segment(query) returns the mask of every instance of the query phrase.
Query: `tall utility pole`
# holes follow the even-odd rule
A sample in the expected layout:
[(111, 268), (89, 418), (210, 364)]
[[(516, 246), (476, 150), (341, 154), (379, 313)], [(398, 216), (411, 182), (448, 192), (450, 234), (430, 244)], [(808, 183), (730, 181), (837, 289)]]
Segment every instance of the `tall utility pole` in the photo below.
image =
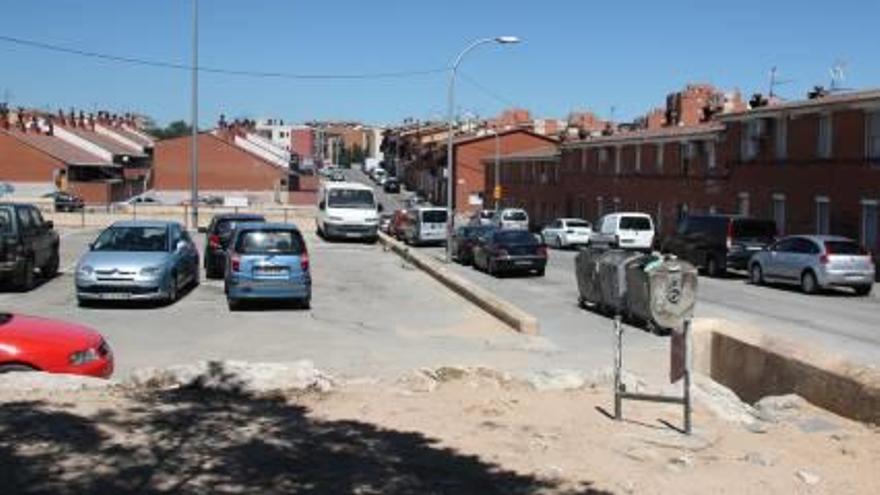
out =
[(191, 227), (198, 230), (198, 0), (193, 0), (193, 18), (192, 51), (191, 119), (192, 131), (191, 156), (191, 162), (190, 166), (191, 172)]
[(497, 211), (500, 207), (500, 194), (501, 190), (500, 179), (500, 139), (499, 130), (496, 126), (494, 130), (495, 136), (495, 150), (494, 173), (494, 185), (493, 189), (494, 205), (494, 209)]

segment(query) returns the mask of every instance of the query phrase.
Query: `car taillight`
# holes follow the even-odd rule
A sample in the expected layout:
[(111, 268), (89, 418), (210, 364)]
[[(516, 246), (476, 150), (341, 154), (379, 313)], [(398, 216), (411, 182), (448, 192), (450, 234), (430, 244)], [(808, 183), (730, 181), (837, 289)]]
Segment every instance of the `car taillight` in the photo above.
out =
[(230, 261), (231, 265), (231, 271), (236, 272), (240, 271), (240, 257), (236, 255), (232, 257)]
[(208, 240), (210, 248), (219, 248), (221, 247), (219, 235), (213, 234), (211, 235), (210, 235)]
[(733, 221), (731, 220), (728, 224), (727, 229), (726, 246), (728, 250), (731, 249), (733, 242)]
[(310, 264), (309, 256), (307, 252), (303, 252), (300, 256), (300, 265), (301, 269), (303, 272), (307, 272), (309, 270)]
[(820, 256), (819, 260), (820, 264), (828, 264), (829, 260), (829, 258), (827, 254), (824, 254)]

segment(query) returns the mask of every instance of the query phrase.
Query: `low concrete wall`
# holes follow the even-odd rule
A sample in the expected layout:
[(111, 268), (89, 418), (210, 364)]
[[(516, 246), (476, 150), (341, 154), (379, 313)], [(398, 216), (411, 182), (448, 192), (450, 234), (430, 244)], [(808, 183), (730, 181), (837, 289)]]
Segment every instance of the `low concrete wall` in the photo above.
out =
[(454, 273), (441, 263), (412, 249), (387, 235), (380, 233), (380, 241), (400, 256), (427, 273), (452, 290), (510, 326), (517, 331), (526, 334), (535, 335), (539, 333), (539, 326), (537, 318), (471, 282)]
[(699, 320), (695, 326), (694, 337), (694, 361), (695, 369), (736, 392), (742, 400), (752, 403), (766, 396), (794, 393), (816, 405), (845, 417), (861, 421), (880, 424), (880, 370), (857, 365), (817, 348), (769, 336), (759, 330), (735, 326), (720, 320)]

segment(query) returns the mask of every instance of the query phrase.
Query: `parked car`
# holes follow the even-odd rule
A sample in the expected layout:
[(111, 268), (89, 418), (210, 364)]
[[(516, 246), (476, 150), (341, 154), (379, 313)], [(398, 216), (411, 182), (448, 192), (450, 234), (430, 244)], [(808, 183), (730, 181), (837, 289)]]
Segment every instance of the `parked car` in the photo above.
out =
[(776, 240), (777, 228), (774, 221), (727, 215), (690, 215), (680, 222), (676, 233), (663, 243), (662, 249), (688, 261), (700, 269), (705, 269), (709, 276), (722, 276), (729, 268), (741, 270), (745, 270), (751, 258), (755, 253), (765, 249)]
[(473, 248), (478, 238), (483, 235), (494, 229), (494, 227), (487, 225), (466, 225), (456, 228), (451, 239), (451, 251), (453, 259), (460, 263), (465, 265), (473, 263)]
[(441, 207), (419, 207), (409, 210), (404, 224), (402, 228), (403, 232), (403, 239), (407, 244), (414, 245), (433, 244), (446, 242), (447, 236), (447, 221), (448, 217), (446, 209)]
[(590, 243), (624, 249), (649, 250), (653, 248), (655, 232), (654, 225), (650, 215), (636, 212), (622, 212), (604, 215), (598, 223), (600, 229), (591, 235)]
[(495, 210), (487, 209), (481, 209), (473, 214), (470, 218), (469, 223), (472, 225), (492, 225), (495, 214)]
[(547, 250), (545, 245), (539, 241), (537, 236), (522, 229), (492, 229), (479, 236), (473, 248), (473, 264), (475, 268), (486, 271), (491, 275), (496, 275), (507, 272), (534, 272), (539, 276), (544, 276), (547, 259)]
[[(224, 200), (223, 196), (211, 195), (198, 196), (198, 206), (221, 206), (224, 204)], [(186, 206), (191, 206), (193, 202), (191, 198), (187, 198), (182, 200), (180, 204)], [(142, 202), (151, 203), (154, 198), (143, 198)]]
[(77, 264), (75, 280), (77, 298), (81, 306), (93, 301), (124, 300), (156, 300), (171, 303), (176, 301), (182, 288), (198, 285), (200, 276), (199, 255), (195, 245), (186, 230), (177, 222), (159, 221), (121, 221), (113, 224), (101, 232)]
[(803, 292), (810, 294), (832, 287), (852, 287), (858, 295), (869, 295), (872, 289), (875, 275), (875, 266), (869, 253), (853, 240), (841, 236), (797, 235), (784, 238), (772, 244), (769, 248), (754, 255), (749, 262), (750, 281), (755, 284), (773, 282), (800, 286)]
[(112, 203), (113, 209), (122, 210), (126, 210), (130, 208), (145, 205), (149, 206), (152, 205), (161, 205), (162, 203), (159, 199), (147, 193), (145, 193), (140, 195), (134, 196), (126, 200)]
[(102, 378), (110, 378), (114, 369), (114, 356), (107, 341), (96, 331), (88, 327), (73, 323), (8, 313), (0, 313), (0, 373), (9, 372), (37, 371), (91, 376)]
[(499, 229), (521, 229), (528, 230), (529, 226), (529, 217), (525, 210), (517, 208), (506, 208), (495, 212), (495, 214), (492, 218), (492, 224)]
[(385, 193), (393, 194), (399, 193), (401, 188), (398, 179), (392, 177), (388, 177), (385, 181), (383, 185), (383, 189)]
[(204, 231), (206, 237), (204, 255), (204, 265), (207, 279), (218, 279), (223, 277), (226, 265), (226, 251), (237, 224), (245, 222), (265, 222), (265, 218), (261, 215), (253, 214), (220, 214), (213, 217), (209, 225)]
[(588, 245), (592, 232), (592, 224), (585, 220), (574, 218), (560, 218), (551, 222), (540, 232), (544, 243), (559, 249), (571, 246), (580, 245)]
[(343, 182), (346, 180), (345, 176), (343, 172), (339, 170), (337, 170), (329, 174), (329, 180), (333, 182)]
[(310, 307), (311, 297), (311, 279), (308, 253), (304, 239), (295, 225), (272, 223), (242, 223), (237, 226), (228, 250), (226, 275), (224, 286), (230, 310), (237, 310), (243, 300), (269, 299), (295, 301), (306, 309)]
[(390, 230), (391, 222), (394, 214), (388, 213), (382, 213), (379, 218), (379, 230), (386, 234), (390, 234)]
[(364, 239), (370, 242), (376, 242), (378, 238), (378, 216), (383, 210), (382, 205), (377, 202), (372, 188), (363, 184), (351, 182), (330, 182), (321, 184), (318, 195), (318, 209), (316, 217), (317, 233), (326, 239)]
[(54, 209), (57, 212), (70, 212), (79, 211), (84, 208), (84, 200), (80, 197), (71, 193), (63, 191), (55, 191), (42, 196), (44, 197), (53, 199)]
[(60, 237), (54, 229), (53, 222), (44, 220), (39, 210), (33, 205), (13, 203), (0, 203), (0, 261), (0, 282), (10, 283), (20, 290), (30, 290), (36, 283), (35, 269), (39, 269), (40, 275), (47, 279), (55, 276), (58, 272)]
[(376, 167), (371, 173), (370, 176), (373, 181), (381, 186), (383, 180), (387, 177), (387, 171), (384, 169)]

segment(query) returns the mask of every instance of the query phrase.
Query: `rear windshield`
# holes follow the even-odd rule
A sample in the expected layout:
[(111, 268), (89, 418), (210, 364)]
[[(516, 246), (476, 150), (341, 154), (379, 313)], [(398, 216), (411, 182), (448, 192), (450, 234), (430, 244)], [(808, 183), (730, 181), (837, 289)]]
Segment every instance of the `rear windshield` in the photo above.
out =
[(0, 209), (0, 233), (11, 233), (13, 226), (12, 210), (4, 208), (5, 209)]
[(495, 241), (504, 244), (536, 244), (537, 241), (534, 235), (524, 230), (511, 230), (509, 231), (503, 231), (495, 234)]
[(757, 220), (734, 220), (733, 225), (733, 236), (736, 238), (748, 238), (771, 239), (775, 237), (777, 232), (775, 222), (771, 221)]
[(225, 235), (229, 235), (239, 223), (250, 222), (265, 222), (265, 218), (260, 216), (254, 216), (256, 217), (222, 219), (218, 221), (216, 228), (217, 233), (222, 236)]
[(580, 220), (569, 220), (565, 222), (567, 227), (572, 228), (590, 228), (591, 224), (589, 222)]
[(447, 219), (447, 212), (444, 210), (429, 210), (421, 212), (422, 223), (445, 223)]
[(528, 219), (526, 213), (522, 211), (516, 210), (518, 211), (511, 211), (503, 213), (503, 220), (521, 221), (525, 221)]
[(279, 254), (296, 255), (301, 254), (304, 250), (304, 244), (301, 236), (298, 231), (288, 230), (252, 230), (242, 232), (238, 237), (235, 251), (242, 254)]
[(854, 242), (848, 241), (825, 241), (825, 247), (827, 254), (852, 255), (866, 255), (867, 253), (861, 246)]
[(619, 229), (622, 230), (649, 231), (653, 230), (652, 224), (649, 218), (645, 217), (625, 216), (620, 219)]

